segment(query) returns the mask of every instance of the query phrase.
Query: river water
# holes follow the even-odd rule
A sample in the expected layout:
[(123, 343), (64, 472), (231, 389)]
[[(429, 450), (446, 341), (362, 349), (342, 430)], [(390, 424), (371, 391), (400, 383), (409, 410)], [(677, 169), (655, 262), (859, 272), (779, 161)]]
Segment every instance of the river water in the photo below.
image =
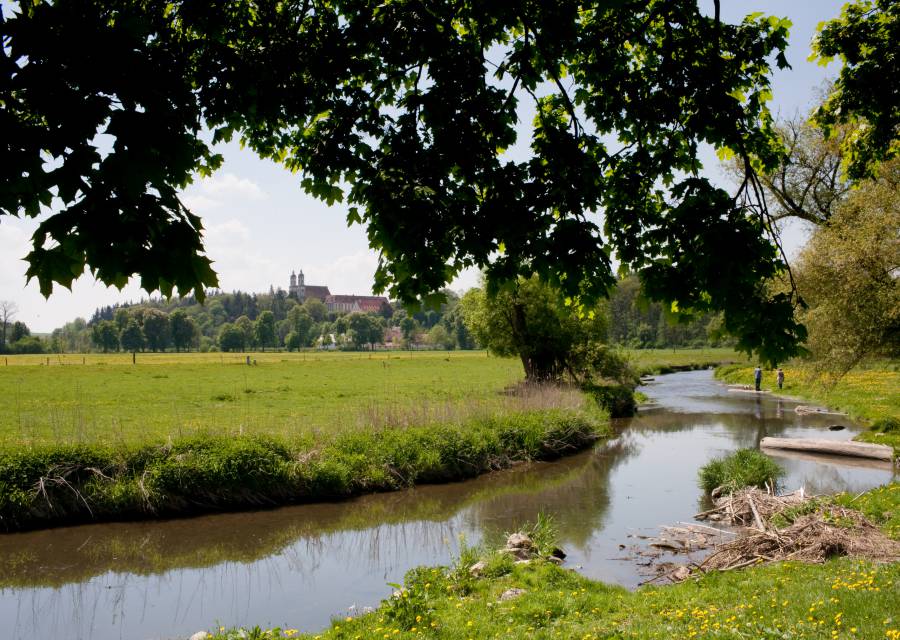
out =
[[(11, 639), (68, 638), (90, 640), (180, 638), (214, 626), (281, 626), (313, 631), (327, 625), (331, 617), (377, 606), (409, 568), (423, 564), (446, 564), (458, 549), (460, 536), (470, 544), (496, 539), (545, 512), (555, 519), (568, 565), (594, 578), (634, 588), (644, 577), (634, 562), (622, 559), (621, 545), (632, 545), (636, 535), (657, 533), (660, 525), (689, 520), (704, 507), (696, 471), (712, 457), (743, 447), (755, 447), (764, 436), (851, 438), (859, 428), (840, 416), (800, 416), (793, 411), (797, 403), (764, 395), (732, 391), (714, 381), (711, 370), (663, 375), (642, 389), (654, 402), (632, 419), (615, 422), (616, 436), (591, 450), (556, 462), (526, 465), (465, 482), (363, 497), (335, 504), (303, 505), (264, 511), (214, 515), (172, 521), (89, 525), (0, 536), (0, 636)], [(849, 466), (845, 460), (778, 458), (787, 473), (783, 486), (818, 493), (865, 490), (894, 479), (891, 467)], [(828, 426), (845, 425), (842, 431), (829, 431)]]

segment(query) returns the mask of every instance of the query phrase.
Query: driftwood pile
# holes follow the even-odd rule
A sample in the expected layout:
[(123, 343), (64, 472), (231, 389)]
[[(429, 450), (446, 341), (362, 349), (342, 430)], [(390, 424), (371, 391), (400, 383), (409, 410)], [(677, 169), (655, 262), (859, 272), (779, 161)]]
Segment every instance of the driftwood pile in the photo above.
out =
[(771, 526), (761, 530), (753, 530), (721, 546), (704, 560), (700, 567), (703, 571), (736, 569), (753, 564), (791, 559), (813, 563), (820, 563), (833, 556), (852, 556), (878, 562), (900, 561), (900, 544), (884, 535), (880, 530), (857, 511), (833, 505), (819, 506), (815, 512), (801, 516), (788, 526), (780, 530)]
[[(900, 543), (889, 538), (859, 512), (805, 495), (802, 490), (779, 496), (770, 491), (748, 488), (731, 495), (717, 497), (715, 508), (696, 515), (699, 520), (709, 519), (723, 525), (738, 527), (728, 538), (724, 534), (697, 536), (697, 524), (690, 527), (663, 527), (661, 535), (649, 545), (673, 553), (685, 553), (691, 561), (686, 565), (664, 563), (656, 567), (658, 575), (649, 582), (661, 579), (677, 582), (696, 574), (715, 570), (726, 571), (763, 563), (790, 560), (818, 563), (835, 556), (853, 556), (876, 562), (891, 562), (900, 560)], [(792, 509), (796, 517), (786, 519), (790, 523), (780, 529), (772, 520), (789, 510), (806, 504), (809, 508)], [(707, 552), (705, 558), (699, 562), (690, 555), (694, 551)], [(678, 543), (672, 543), (673, 532), (683, 536)], [(683, 541), (685, 531), (691, 537), (689, 542)]]
[(746, 488), (734, 494), (714, 496), (715, 508), (695, 515), (698, 520), (712, 520), (719, 521), (725, 524), (764, 529), (764, 523), (788, 508), (802, 504), (809, 499), (802, 488), (797, 491), (788, 494), (778, 495), (771, 491), (766, 491), (756, 488)]

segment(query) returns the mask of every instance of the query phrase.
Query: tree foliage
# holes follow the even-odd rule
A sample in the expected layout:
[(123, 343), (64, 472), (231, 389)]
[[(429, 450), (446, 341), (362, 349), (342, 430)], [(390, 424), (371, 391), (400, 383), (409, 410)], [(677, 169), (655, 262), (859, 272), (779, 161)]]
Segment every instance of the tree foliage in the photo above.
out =
[(255, 344), (260, 347), (264, 352), (267, 347), (276, 347), (276, 331), (274, 315), (271, 311), (263, 311), (257, 319), (254, 325), (254, 332)]
[[(757, 174), (766, 193), (773, 220), (779, 221), (788, 218), (797, 218), (816, 225), (826, 224), (851, 188), (851, 182), (845, 177), (842, 144), (847, 137), (852, 134), (852, 128), (848, 125), (833, 128), (830, 136), (805, 118), (797, 117), (780, 121), (775, 127), (784, 147), (784, 153), (776, 168)], [(747, 168), (743, 160), (735, 158), (729, 167), (739, 182), (747, 179)]]
[(246, 350), (247, 344), (247, 338), (245, 333), (242, 329), (231, 323), (226, 323), (221, 328), (218, 337), (218, 343), (221, 350), (226, 352), (237, 351), (242, 351)]
[(120, 345), (119, 334), (115, 324), (112, 321), (105, 320), (95, 323), (92, 327), (92, 342), (105, 353), (111, 351), (117, 351)]
[(142, 328), (145, 338), (147, 348), (154, 352), (159, 351), (164, 351), (169, 345), (171, 341), (171, 328), (168, 314), (156, 309), (145, 309), (142, 318)]
[(598, 307), (579, 313), (577, 309), (562, 303), (557, 292), (534, 276), (516, 281), (515, 286), (493, 294), (483, 288), (469, 290), (461, 300), (462, 311), (468, 328), (478, 341), (496, 356), (520, 357), (527, 379), (535, 381), (555, 380), (565, 377), (581, 382), (588, 382), (592, 376), (604, 369), (603, 361), (610, 355), (603, 346), (607, 336), (607, 319), (605, 310)]
[(840, 377), (866, 357), (879, 354), (900, 356), (900, 191), (896, 182), (869, 182), (851, 194), (827, 226), (818, 227), (801, 254), (796, 272), (798, 287), (810, 306), (803, 319), (809, 327), (809, 347), (818, 371)]
[(193, 318), (189, 317), (183, 309), (175, 309), (169, 316), (172, 344), (177, 351), (188, 350), (194, 345), (198, 335), (198, 330)]
[(350, 314), (346, 317), (351, 341), (358, 348), (362, 348), (366, 346), (374, 347), (375, 344), (383, 341), (384, 331), (384, 326), (382, 318), (369, 314), (356, 312)]
[[(327, 202), (347, 202), (350, 222), (366, 224), (371, 245), (381, 252), (375, 285), (403, 301), (427, 299), (464, 268), (478, 265), (498, 285), (537, 273), (566, 296), (590, 303), (612, 286), (611, 251), (646, 281), (648, 295), (684, 309), (722, 310), (727, 327), (741, 337), (738, 346), (776, 359), (792, 351), (803, 330), (793, 322), (791, 296), (771, 295), (760, 283), (782, 269), (778, 254), (766, 237), (767, 219), (749, 206), (747, 184), (735, 199), (700, 176), (699, 147), (707, 143), (769, 168), (777, 162), (777, 146), (768, 111), (770, 59), (785, 68), (788, 22), (756, 14), (732, 25), (702, 11), (697, 0), (599, 0), (585, 5), (567, 2), (475, 3), (462, 0), (373, 2), (275, 3), (241, 0), (226, 3), (42, 0), (24, 3), (0, 25), (4, 45), (0, 68), (5, 186), (0, 195), (0, 213), (41, 217), (27, 271), (48, 294), (54, 282), (67, 286), (88, 266), (102, 282), (121, 286), (135, 272), (146, 289), (202, 293), (216, 281), (201, 244), (201, 223), (176, 197), (196, 172), (206, 175), (222, 163), (211, 144), (237, 137), (251, 149), (300, 173), (303, 189)], [(517, 141), (520, 113), (535, 112), (524, 158), (504, 153)], [(62, 203), (56, 214), (41, 213), (55, 197)], [(109, 149), (97, 148), (98, 133), (113, 141)], [(594, 211), (605, 213), (602, 230)]]
[(633, 274), (625, 274), (619, 280), (610, 295), (608, 305), (609, 327), (609, 339), (612, 343), (637, 348), (652, 348), (718, 346), (727, 339), (720, 335), (717, 329), (721, 321), (720, 316), (708, 313), (695, 316), (674, 313), (659, 303), (647, 300), (642, 292), (639, 279)]
[(123, 349), (133, 353), (144, 350), (146, 341), (143, 330), (137, 320), (132, 318), (127, 324), (120, 334), (120, 342)]
[(825, 65), (834, 57), (840, 57), (843, 65), (832, 92), (815, 115), (816, 122), (829, 134), (839, 129), (839, 125), (853, 125), (853, 135), (844, 138), (842, 146), (844, 151), (846, 168), (850, 177), (856, 179), (875, 176), (879, 162), (900, 155), (900, 57), (896, 53), (900, 35), (900, 4), (893, 0), (855, 0), (845, 4), (840, 17), (824, 23), (813, 43), (814, 54)]

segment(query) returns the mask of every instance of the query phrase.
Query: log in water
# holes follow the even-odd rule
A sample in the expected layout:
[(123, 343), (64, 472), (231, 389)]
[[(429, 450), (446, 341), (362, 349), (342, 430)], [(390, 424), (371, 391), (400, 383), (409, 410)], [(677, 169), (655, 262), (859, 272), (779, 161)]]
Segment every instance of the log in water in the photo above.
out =
[(784, 438), (764, 437), (759, 444), (763, 448), (786, 449), (875, 459), (891, 461), (893, 457), (893, 448), (889, 446), (876, 444), (847, 441), (839, 441), (819, 439)]

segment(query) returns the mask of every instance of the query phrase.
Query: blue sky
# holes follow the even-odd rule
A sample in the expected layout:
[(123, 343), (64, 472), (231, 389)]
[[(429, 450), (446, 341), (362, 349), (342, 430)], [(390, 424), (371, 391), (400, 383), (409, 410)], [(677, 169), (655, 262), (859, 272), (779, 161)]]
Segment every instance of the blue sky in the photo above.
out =
[[(307, 283), (328, 285), (333, 293), (370, 294), (377, 256), (368, 246), (364, 228), (345, 226), (346, 209), (339, 205), (330, 207), (304, 194), (299, 187), (299, 177), (238, 147), (237, 143), (221, 146), (226, 163), (214, 177), (197, 182), (183, 193), (185, 203), (204, 219), (207, 253), (215, 263), (223, 290), (266, 291), (270, 285), (286, 287), (291, 270), (304, 269)], [(133, 281), (122, 291), (97, 284), (88, 273), (75, 283), (72, 293), (58, 286), (48, 301), (41, 296), (35, 282), (25, 286), (26, 264), (21, 260), (29, 251), (29, 238), (37, 223), (3, 216), (0, 220), (0, 299), (14, 301), (19, 308), (18, 317), (36, 332), (47, 332), (76, 317), (88, 317), (97, 306), (147, 297)], [(722, 0), (722, 18), (733, 23), (754, 10), (789, 18), (793, 23), (787, 58), (794, 69), (775, 72), (773, 110), (785, 116), (807, 112), (814, 102), (817, 88), (838, 72), (835, 63), (826, 69), (806, 61), (817, 23), (838, 16), (842, 3), (835, 0), (796, 0), (792, 1)], [(792, 252), (804, 242), (805, 230), (797, 225), (786, 230), (785, 241)], [(712, 150), (705, 151), (703, 159), (708, 176), (724, 181)], [(464, 272), (451, 286), (460, 290), (477, 285), (477, 272)], [(713, 0), (701, 0), (702, 7), (712, 12)]]

